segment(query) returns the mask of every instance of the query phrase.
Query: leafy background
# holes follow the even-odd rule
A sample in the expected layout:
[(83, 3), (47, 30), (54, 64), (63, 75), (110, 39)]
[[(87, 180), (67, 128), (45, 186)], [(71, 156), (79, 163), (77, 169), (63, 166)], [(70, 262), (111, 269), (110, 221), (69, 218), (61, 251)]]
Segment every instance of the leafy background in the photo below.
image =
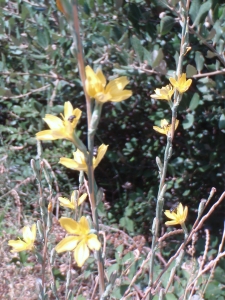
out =
[[(171, 10), (164, 1), (135, 1), (127, 2), (118, 0), (114, 3), (110, 1), (80, 1), (80, 15), (86, 63), (95, 68), (100, 66), (108, 78), (124, 75), (128, 76), (133, 95), (130, 99), (118, 104), (105, 103), (95, 145), (110, 144), (106, 157), (96, 172), (97, 182), (104, 189), (106, 201), (111, 205), (104, 215), (108, 223), (118, 223), (132, 234), (142, 233), (149, 237), (149, 226), (153, 217), (158, 185), (158, 172), (155, 160), (156, 155), (163, 159), (166, 138), (153, 131), (152, 127), (163, 118), (170, 119), (172, 115), (166, 102), (153, 100), (150, 96), (156, 88), (168, 84), (168, 77), (174, 74), (180, 46), (180, 17), (175, 0), (170, 2)], [(42, 119), (46, 113), (58, 115), (63, 109), (63, 102), (70, 101), (84, 112), (78, 128), (82, 139), (86, 143), (86, 125), (85, 102), (76, 62), (70, 51), (72, 41), (65, 18), (56, 8), (54, 1), (10, 1), (0, 0), (0, 50), (1, 54), (0, 67), (0, 98), (1, 162), (7, 171), (1, 180), (3, 195), (17, 183), (32, 175), (29, 164), (31, 158), (37, 158), (35, 133), (46, 127)], [(174, 143), (174, 153), (169, 165), (167, 181), (169, 188), (166, 194), (166, 208), (178, 200), (188, 205), (195, 216), (199, 201), (207, 197), (213, 185), (217, 190), (217, 197), (223, 192), (225, 180), (224, 163), (225, 159), (224, 70), (225, 65), (224, 52), (224, 24), (225, 6), (222, 1), (196, 1), (191, 1), (190, 16), (190, 42), (191, 50), (185, 56), (183, 70), (193, 81), (191, 88), (184, 96), (178, 113), (179, 125)], [(43, 142), (43, 155), (51, 164), (58, 177), (61, 193), (69, 194), (71, 188), (77, 185), (77, 174), (66, 170), (58, 164), (60, 156), (69, 154), (72, 149), (68, 141)], [(27, 209), (31, 209), (37, 199), (36, 187), (32, 184), (26, 191), (20, 190), (22, 201)], [(216, 231), (221, 228), (224, 214), (220, 208), (210, 225)], [(10, 197), (3, 200), (10, 204)]]
[[(95, 68), (100, 67), (109, 79), (123, 75), (128, 76), (133, 95), (130, 99), (117, 104), (105, 103), (96, 138), (95, 145), (109, 144), (109, 149), (106, 156), (96, 171), (97, 184), (105, 190), (105, 208), (100, 204), (101, 217), (104, 224), (117, 224), (132, 236), (140, 234), (144, 235), (148, 244), (151, 235), (150, 230), (154, 214), (158, 183), (158, 171), (155, 159), (158, 155), (162, 160), (167, 139), (153, 130), (152, 126), (158, 124), (162, 118), (171, 119), (171, 114), (167, 103), (151, 99), (154, 90), (168, 84), (168, 76), (174, 76), (180, 45), (181, 20), (176, 0), (171, 0), (168, 7), (165, 1), (106, 1), (80, 0), (80, 16), (86, 63)], [(34, 137), (36, 132), (47, 128), (42, 119), (47, 112), (58, 116), (63, 110), (64, 101), (71, 101), (75, 107), (79, 107), (84, 112), (78, 128), (81, 139), (86, 143), (86, 125), (85, 102), (76, 61), (70, 51), (72, 40), (65, 18), (56, 8), (55, 1), (15, 1), (0, 0), (0, 129), (1, 133), (0, 162), (0, 194), (1, 204), (0, 227), (6, 219), (9, 213), (14, 214), (17, 205), (11, 191), (15, 186), (20, 199), (21, 214), (25, 219), (35, 211), (39, 195), (30, 166), (31, 158), (38, 159), (41, 152)], [(183, 70), (193, 81), (190, 89), (183, 97), (178, 114), (179, 124), (174, 142), (173, 155), (169, 165), (167, 180), (168, 188), (165, 200), (165, 207), (169, 208), (174, 202), (179, 201), (189, 206), (189, 225), (194, 220), (199, 202), (203, 198), (207, 198), (212, 186), (217, 189), (216, 198), (224, 191), (225, 179), (225, 144), (224, 77), (225, 69), (224, 46), (224, 29), (225, 5), (223, 1), (213, 0), (203, 1), (191, 0), (189, 34), (191, 50), (185, 56)], [(68, 196), (72, 188), (78, 185), (78, 174), (58, 165), (59, 157), (69, 155), (73, 149), (68, 141), (42, 142), (42, 156), (49, 161), (56, 175), (61, 193)], [(207, 226), (213, 234), (212, 238), (211, 255), (215, 254), (224, 217), (224, 204), (213, 215)], [(218, 282), (222, 282), (224, 266), (220, 266), (215, 273), (215, 281), (211, 282), (205, 299), (224, 299), (224, 291), (218, 288)], [(122, 268), (126, 259), (134, 259), (130, 251), (123, 260), (116, 254), (116, 263), (107, 270), (108, 273)], [(131, 279), (142, 262), (138, 261), (130, 275)], [(164, 248), (164, 255), (169, 257), (174, 249)], [(121, 290), (115, 290), (115, 299), (120, 299)], [(200, 238), (198, 252), (202, 251), (204, 243)], [(181, 289), (175, 286), (175, 293), (179, 296)], [(140, 278), (140, 284), (147, 282), (146, 278)], [(181, 285), (185, 286), (186, 282), (183, 277)], [(91, 271), (87, 269), (86, 273), (87, 279)], [(9, 225), (8, 232), (12, 233)], [(123, 250), (117, 248), (118, 253)]]

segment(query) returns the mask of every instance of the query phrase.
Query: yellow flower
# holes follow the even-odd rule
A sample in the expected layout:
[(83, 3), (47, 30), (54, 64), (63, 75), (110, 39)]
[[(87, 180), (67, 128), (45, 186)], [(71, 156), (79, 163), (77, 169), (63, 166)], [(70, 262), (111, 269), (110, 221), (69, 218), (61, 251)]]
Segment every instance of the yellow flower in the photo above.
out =
[(73, 191), (72, 196), (71, 194), (71, 199), (69, 200), (68, 198), (60, 197), (58, 198), (60, 202), (60, 205), (71, 209), (75, 209), (84, 202), (87, 196), (87, 193), (85, 193), (78, 199), (74, 198), (76, 197), (76, 191)]
[(190, 80), (189, 78), (186, 82), (186, 73), (183, 73), (178, 79), (178, 80), (175, 79), (171, 77), (169, 79), (170, 83), (174, 86), (173, 87), (177, 89), (180, 94), (181, 92), (181, 94), (187, 91), (189, 88), (192, 82), (191, 78)]
[(90, 66), (86, 66), (85, 70), (86, 74), (86, 80), (85, 82), (86, 90), (89, 96), (96, 99), (96, 101), (103, 103), (107, 102), (108, 101), (119, 102), (128, 98), (132, 96), (132, 91), (126, 90), (124, 90), (125, 86), (129, 83), (126, 76), (120, 77), (115, 79), (111, 81), (106, 85), (106, 79), (104, 75), (100, 69), (96, 70), (96, 74)]
[(78, 266), (82, 267), (87, 258), (89, 257), (90, 253), (89, 249), (94, 250), (100, 250), (101, 244), (98, 239), (96, 234), (91, 234), (88, 222), (86, 218), (82, 216), (79, 222), (77, 222), (70, 218), (62, 218), (59, 220), (60, 224), (68, 233), (73, 235), (66, 236), (55, 248), (57, 253), (61, 253), (67, 251), (74, 251), (74, 258)]
[[(171, 124), (170, 124), (164, 119), (162, 120), (161, 121), (161, 128), (157, 126), (153, 126), (153, 129), (158, 132), (162, 134), (168, 135), (171, 131)], [(176, 120), (175, 126), (175, 130), (177, 129), (179, 122), (179, 120)]]
[(62, 119), (53, 115), (47, 114), (43, 120), (47, 123), (51, 130), (47, 130), (41, 131), (36, 134), (36, 138), (39, 140), (48, 140), (65, 139), (69, 140), (73, 142), (74, 140), (73, 134), (82, 113), (80, 109), (76, 108), (74, 110), (72, 105), (69, 101), (64, 103), (64, 115), (61, 114), (62, 118)]
[(23, 236), (23, 240), (19, 239), (20, 240), (10, 240), (8, 241), (8, 245), (14, 248), (14, 249), (11, 250), (11, 252), (18, 252), (26, 250), (33, 250), (34, 246), (34, 242), (36, 238), (36, 224), (33, 224), (30, 230), (29, 226), (25, 226), (22, 230)]
[[(59, 164), (60, 163), (68, 168), (75, 170), (88, 172), (88, 170), (84, 155), (78, 148), (75, 153), (73, 151), (74, 159), (70, 159), (65, 157), (60, 158)], [(98, 148), (98, 152), (97, 157), (93, 157), (93, 165), (94, 169), (96, 168), (104, 156), (107, 150), (108, 146), (103, 144)]]
[(167, 101), (171, 100), (172, 94), (173, 96), (174, 90), (173, 88), (170, 84), (163, 87), (160, 89), (159, 88), (155, 89), (155, 94), (151, 95), (152, 98), (156, 99), (167, 100)]
[(180, 224), (180, 225), (184, 224), (185, 221), (188, 213), (188, 208), (186, 205), (184, 209), (183, 206), (180, 202), (179, 204), (175, 211), (166, 210), (164, 213), (171, 221), (168, 221), (164, 224), (167, 225), (167, 226)]

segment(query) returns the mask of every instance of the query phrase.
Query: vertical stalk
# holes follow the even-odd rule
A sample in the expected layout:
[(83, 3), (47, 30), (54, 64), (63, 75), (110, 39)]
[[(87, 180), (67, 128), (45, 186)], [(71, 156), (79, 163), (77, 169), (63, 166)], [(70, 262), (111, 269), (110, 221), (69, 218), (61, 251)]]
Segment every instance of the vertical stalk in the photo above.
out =
[[(164, 194), (166, 190), (165, 183), (167, 168), (169, 160), (172, 154), (172, 144), (174, 136), (176, 119), (177, 117), (177, 109), (182, 97), (176, 90), (174, 98), (175, 99), (172, 108), (172, 112), (171, 131), (170, 135), (168, 135), (167, 139), (167, 143), (164, 155), (164, 160), (162, 172), (160, 172), (160, 182), (157, 199), (156, 212), (156, 216), (154, 221), (154, 225), (152, 229), (153, 233), (151, 250), (152, 248), (152, 253), (149, 265), (149, 283), (148, 287), (151, 288), (153, 287), (153, 281), (155, 253), (156, 251), (158, 235), (159, 235), (160, 220), (163, 206), (163, 200)], [(190, 1), (181, 0), (180, 3), (180, 8), (182, 16), (182, 21), (183, 21), (181, 41), (179, 58), (176, 73), (177, 78), (181, 77), (182, 71), (183, 60), (188, 44), (188, 12)], [(153, 295), (150, 288), (150, 292), (147, 299), (151, 300)]]
[[(76, 59), (77, 57), (80, 76), (85, 94), (88, 125), (88, 149), (89, 153), (87, 154), (88, 176), (88, 182), (90, 199), (92, 210), (92, 216), (95, 227), (97, 231), (99, 231), (98, 226), (98, 217), (97, 213), (95, 196), (94, 185), (94, 177), (93, 158), (94, 134), (89, 133), (91, 128), (91, 120), (92, 116), (91, 103), (90, 98), (85, 88), (85, 70), (84, 63), (82, 42), (80, 37), (80, 33), (78, 11), (78, 5), (77, 0), (72, 0), (73, 20), (73, 24), (72, 31), (74, 43), (73, 48)], [(102, 254), (100, 249), (97, 253), (97, 259), (99, 279), (100, 292), (100, 296), (102, 296), (105, 290), (104, 274), (104, 270)]]

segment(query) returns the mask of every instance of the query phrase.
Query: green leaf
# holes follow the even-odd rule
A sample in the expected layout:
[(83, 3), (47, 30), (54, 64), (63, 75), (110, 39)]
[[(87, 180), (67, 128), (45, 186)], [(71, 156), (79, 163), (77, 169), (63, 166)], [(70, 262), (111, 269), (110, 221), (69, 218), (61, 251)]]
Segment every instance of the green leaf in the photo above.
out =
[(41, 28), (43, 29), (38, 29), (37, 32), (37, 41), (40, 46), (45, 49), (47, 49), (49, 45), (50, 41), (50, 37), (49, 32), (46, 28)]
[(170, 16), (166, 16), (162, 18), (160, 22), (160, 34), (163, 35), (168, 34), (166, 33), (170, 32), (173, 27), (175, 23), (174, 18)]
[(194, 116), (192, 114), (188, 113), (186, 116), (186, 117), (182, 124), (184, 129), (187, 129), (193, 126), (194, 120)]
[(225, 129), (225, 116), (223, 113), (220, 117), (218, 125), (220, 129)]
[(133, 220), (132, 220), (127, 217), (122, 217), (120, 220), (120, 226), (121, 226), (127, 230), (129, 232), (134, 232), (134, 224)]
[(201, 52), (197, 51), (195, 53), (195, 61), (197, 69), (199, 73), (202, 71), (204, 64), (205, 60)]
[(192, 76), (197, 74), (197, 71), (195, 67), (189, 64), (188, 64), (186, 68), (186, 73), (187, 77), (192, 77)]
[(143, 57), (144, 49), (142, 45), (141, 44), (140, 40), (135, 36), (134, 35), (131, 39), (131, 43), (134, 50), (137, 56), (139, 62), (140, 64), (143, 60)]
[(208, 13), (211, 8), (212, 4), (212, 1), (210, 0), (206, 1), (208, 2), (203, 3), (200, 7), (200, 9), (199, 9), (196, 17), (192, 26), (194, 27), (199, 25), (199, 23), (201, 23)]
[(164, 56), (162, 49), (161, 48), (157, 50), (152, 51), (154, 52), (152, 54), (153, 60), (152, 58), (153, 63), (152, 64), (152, 68), (156, 68), (160, 63), (163, 60)]
[(195, 93), (192, 98), (189, 105), (189, 110), (194, 110), (198, 107), (200, 99), (199, 94), (197, 93)]
[(113, 272), (118, 272), (119, 268), (119, 265), (118, 264), (114, 264), (110, 266), (109, 266), (106, 271), (108, 278), (110, 277)]
[(195, 18), (196, 20), (197, 14), (200, 8), (201, 2), (200, 0), (193, 0), (192, 2), (191, 0), (191, 5), (190, 7), (189, 14), (191, 17), (192, 22), (194, 22)]

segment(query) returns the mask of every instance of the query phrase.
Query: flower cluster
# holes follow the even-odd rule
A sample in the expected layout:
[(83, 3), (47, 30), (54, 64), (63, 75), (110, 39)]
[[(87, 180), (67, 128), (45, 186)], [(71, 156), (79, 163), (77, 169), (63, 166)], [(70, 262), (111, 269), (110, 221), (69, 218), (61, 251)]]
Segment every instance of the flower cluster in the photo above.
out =
[[(188, 90), (192, 82), (192, 80), (190, 79), (186, 80), (186, 75), (184, 72), (177, 80), (171, 77), (170, 76), (169, 80), (171, 84), (165, 86), (160, 89), (159, 88), (155, 89), (155, 94), (152, 94), (151, 97), (158, 100), (165, 100), (169, 102), (171, 105), (172, 101), (172, 97), (175, 91), (175, 90), (180, 94), (182, 94)], [(165, 120), (161, 120), (161, 128), (157, 126), (154, 126), (153, 129), (162, 134), (169, 135), (171, 131), (171, 125), (164, 119)], [(175, 127), (175, 131), (179, 123), (176, 119)]]

